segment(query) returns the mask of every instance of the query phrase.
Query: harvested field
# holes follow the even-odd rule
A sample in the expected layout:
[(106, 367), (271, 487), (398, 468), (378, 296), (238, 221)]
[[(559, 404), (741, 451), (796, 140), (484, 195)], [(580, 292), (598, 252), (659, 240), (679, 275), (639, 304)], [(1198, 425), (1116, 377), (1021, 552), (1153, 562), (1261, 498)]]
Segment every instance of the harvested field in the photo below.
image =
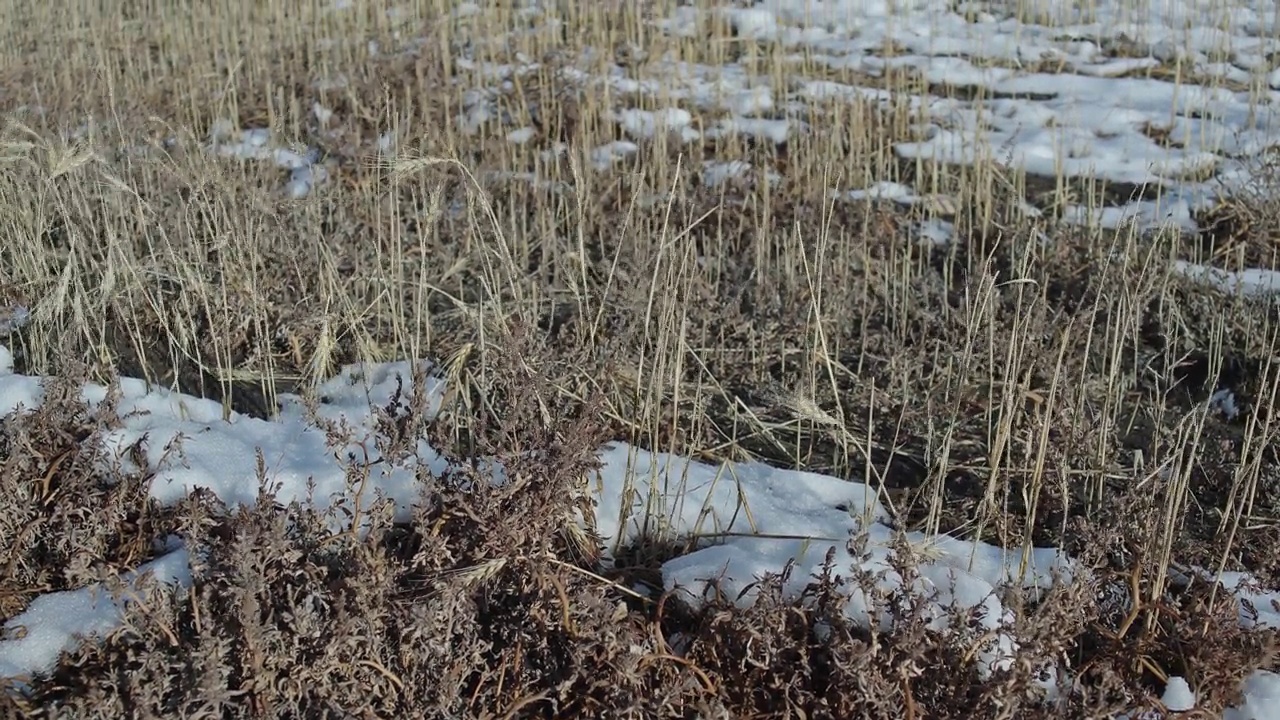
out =
[(1280, 718), (1280, 467), (1276, 439), (1280, 197), (1280, 9), (1274, 3), (785, 0), (606, 3), (308, 0), (284, 3), (76, 2), (7, 5), (0, 98), (0, 713), (12, 717), (491, 718)]

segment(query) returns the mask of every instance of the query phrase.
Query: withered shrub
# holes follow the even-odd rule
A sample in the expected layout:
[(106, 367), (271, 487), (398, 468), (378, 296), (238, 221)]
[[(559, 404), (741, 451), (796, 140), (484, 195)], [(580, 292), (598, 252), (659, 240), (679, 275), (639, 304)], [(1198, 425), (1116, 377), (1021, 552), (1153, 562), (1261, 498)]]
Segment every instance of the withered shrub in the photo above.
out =
[[(193, 585), (177, 589), (143, 580), (115, 633), (65, 654), (51, 674), (8, 688), (0, 712), (28, 717), (166, 717), (339, 718), (355, 717), (878, 718), (1094, 717), (1132, 707), (1155, 707), (1160, 688), (1149, 668), (1164, 667), (1193, 678), (1209, 706), (1221, 709), (1252, 668), (1275, 665), (1270, 636), (1238, 629), (1220, 592), (1212, 604), (1202, 586), (1142, 609), (1137, 625), (1101, 598), (1099, 584), (1075, 582), (1034, 602), (1011, 593), (1003, 599), (1020, 611), (1011, 631), (1021, 644), (1010, 666), (982, 680), (977, 652), (988, 640), (974, 618), (956, 613), (947, 632), (929, 629), (922, 600), (899, 594), (877, 597), (896, 613), (892, 629), (869, 631), (850, 624), (843, 611), (845, 594), (856, 584), (875, 597), (874, 580), (828, 563), (797, 600), (781, 592), (790, 570), (759, 579), (756, 602), (744, 610), (730, 597), (713, 597), (695, 609), (674, 594), (645, 598), (607, 577), (597, 563), (599, 542), (576, 518), (591, 515), (587, 484), (604, 434), (593, 400), (571, 405), (549, 389), (546, 355), (529, 338), (517, 334), (510, 346), (486, 356), (488, 385), (470, 377), (434, 423), (423, 415), (424, 401), (405, 388), (378, 412), (380, 462), (347, 455), (353, 489), (368, 475), (406, 462), (424, 433), (450, 456), (454, 469), (438, 477), (416, 467), (423, 493), (409, 520), (398, 522), (392, 500), (361, 496), (321, 511), (308, 502), (280, 504), (263, 477), (255, 506), (231, 508), (203, 491), (162, 512), (144, 498), (145, 477), (103, 474), (94, 438), (114, 420), (110, 403), (93, 412), (81, 405), (70, 381), (53, 382), (43, 408), (3, 424), (5, 519), (12, 572), (5, 574), (7, 598), (80, 586), (107, 573), (88, 569), (137, 565), (144, 539), (171, 532), (183, 538), (191, 555)], [(1078, 683), (1049, 698), (1042, 685), (1047, 661), (1070, 666)], [(1120, 538), (1100, 539), (1083, 562), (1102, 569)], [(489, 458), (502, 464), (504, 481), (494, 483), (487, 465), (473, 458)], [(18, 482), (49, 476), (49, 490)], [(38, 523), (33, 539), (14, 529)], [(911, 564), (894, 561), (906, 578)]]

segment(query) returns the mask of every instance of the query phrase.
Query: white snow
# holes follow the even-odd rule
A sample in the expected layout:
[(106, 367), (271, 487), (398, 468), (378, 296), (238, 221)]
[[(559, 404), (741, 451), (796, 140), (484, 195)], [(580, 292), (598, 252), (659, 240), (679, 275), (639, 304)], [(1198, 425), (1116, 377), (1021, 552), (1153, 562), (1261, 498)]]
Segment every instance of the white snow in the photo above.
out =
[[(748, 179), (754, 177), (753, 166), (749, 162), (738, 160), (725, 161), (713, 160), (703, 161), (702, 184), (708, 187), (717, 187), (731, 181)], [(772, 185), (777, 185), (784, 177), (772, 170), (765, 170), (765, 181)]]
[(4, 305), (0, 305), (0, 336), (5, 336), (11, 334), (25, 325), (30, 318), (30, 309), (24, 305), (11, 303)]
[(1266, 671), (1257, 671), (1244, 681), (1242, 692), (1245, 698), (1239, 707), (1227, 709), (1223, 715), (1223, 720), (1275, 720), (1280, 717), (1280, 675)]
[(722, 107), (734, 114), (744, 116), (757, 115), (772, 110), (774, 106), (774, 100), (771, 88), (764, 86), (758, 86), (734, 93), (721, 100)]
[(318, 102), (314, 102), (312, 108), (313, 114), (321, 126), (327, 126), (332, 119), (334, 114), (333, 111), (327, 108)]
[(507, 136), (508, 141), (517, 145), (522, 145), (533, 139), (536, 135), (536, 129), (532, 127), (527, 126), (511, 131)]
[(721, 185), (730, 180), (743, 177), (749, 174), (752, 166), (747, 161), (736, 160), (732, 161), (704, 161), (702, 178), (703, 184), (709, 187), (715, 187)]
[(1213, 393), (1208, 402), (1209, 407), (1213, 410), (1220, 412), (1229, 420), (1234, 420), (1239, 414), (1239, 409), (1234, 392), (1228, 388), (1221, 388)]
[[(896, 182), (880, 181), (866, 188), (830, 193), (835, 199), (857, 200), (889, 200), (902, 205), (909, 206), (920, 205), (930, 214), (948, 216), (955, 216), (959, 209), (959, 201), (950, 195), (940, 194), (921, 195), (909, 186)], [(954, 228), (954, 224), (932, 218), (917, 226), (918, 235), (939, 244), (945, 244)]]
[(1229, 271), (1177, 259), (1174, 265), (1175, 272), (1193, 280), (1211, 287), (1229, 295), (1238, 295), (1246, 297), (1263, 297), (1272, 296), (1280, 291), (1280, 273), (1274, 270), (1249, 268), (1238, 271)]
[(63, 651), (73, 650), (78, 644), (77, 636), (102, 636), (118, 627), (121, 612), (132, 600), (130, 593), (142, 576), (148, 575), (159, 582), (186, 587), (191, 581), (188, 553), (184, 548), (179, 547), (145, 564), (123, 578), (127, 591), (117, 600), (99, 586), (73, 591), (46, 594), (33, 600), (25, 611), (5, 623), (5, 640), (0, 641), (0, 678), (14, 678), (53, 667)]
[(699, 133), (690, 126), (693, 119), (689, 111), (678, 108), (668, 108), (655, 112), (630, 108), (621, 111), (615, 115), (615, 119), (631, 137), (638, 139), (650, 139), (661, 133), (676, 133), (687, 143), (698, 138)]
[(1067, 224), (1116, 229), (1132, 223), (1143, 229), (1158, 228), (1170, 228), (1195, 233), (1198, 227), (1192, 216), (1192, 209), (1185, 199), (1177, 198), (1163, 202), (1134, 201), (1121, 206), (1091, 208), (1072, 204), (1064, 205), (1062, 220)]
[(1185, 678), (1174, 676), (1169, 678), (1166, 688), (1161, 700), (1167, 709), (1173, 712), (1184, 712), (1194, 709), (1196, 702), (1196, 698)]
[(599, 171), (607, 170), (615, 163), (635, 155), (639, 149), (638, 145), (629, 141), (618, 140), (599, 146), (591, 151), (591, 164)]
[(724, 11), (724, 15), (730, 20), (731, 25), (739, 37), (750, 39), (776, 38), (778, 31), (778, 24), (774, 13), (766, 9), (744, 8), (731, 8)]
[[(1067, 207), (1065, 220), (1113, 226), (1132, 221), (1145, 229), (1160, 224), (1193, 230), (1191, 214), (1252, 181), (1261, 153), (1279, 143), (1280, 73), (1269, 59), (1280, 50), (1276, 0), (1228, 3), (1211, 0), (1135, 4), (1121, 0), (1080, 3), (1052, 0), (1033, 3), (954, 3), (949, 0), (762, 0), (751, 7), (733, 7), (727, 2), (675, 7), (650, 21), (657, 32), (697, 38), (719, 17), (730, 24), (737, 36), (783, 56), (783, 77), (768, 78), (744, 63), (707, 64), (668, 54), (631, 67), (599, 62), (600, 54), (589, 48), (558, 76), (588, 92), (607, 92), (618, 105), (613, 112), (631, 138), (649, 137), (664, 116), (679, 117), (679, 127), (692, 130), (689, 117), (698, 118), (708, 137), (743, 134), (780, 144), (812, 130), (811, 125), (836, 120), (834, 104), (864, 101), (907, 108), (918, 115), (919, 138), (893, 147), (903, 159), (928, 158), (955, 165), (995, 160), (1012, 170), (1050, 177), (1060, 175), (1145, 187), (1144, 198), (1093, 211)], [(464, 106), (481, 105), (462, 120), (465, 130), (495, 120), (489, 102), (520, 64), (476, 63), (470, 66), (477, 95)], [(908, 72), (933, 87), (932, 93), (892, 92), (875, 82), (890, 72)], [(678, 133), (687, 144), (700, 140), (699, 132)], [(872, 78), (863, 84), (836, 73)]]
[(880, 181), (865, 189), (848, 190), (844, 196), (851, 200), (874, 199), (885, 199), (897, 201), (906, 204), (914, 203), (920, 199), (918, 194), (910, 187), (900, 183), (889, 181)]
[(793, 132), (803, 131), (807, 128), (802, 122), (785, 119), (766, 119), (734, 115), (720, 121), (717, 127), (708, 131), (706, 135), (713, 138), (724, 137), (737, 134), (746, 135), (762, 140), (767, 140), (775, 144), (785, 143)]
[[(263, 128), (237, 130), (229, 121), (216, 121), (211, 130), (208, 151), (218, 156), (246, 160), (257, 160), (270, 161), (278, 167), (289, 170), (289, 178), (282, 187), (282, 191), (288, 198), (303, 198), (328, 179), (328, 170), (320, 161), (320, 151), (314, 147), (300, 153), (276, 143), (270, 130)], [(312, 109), (323, 124), (332, 119), (332, 113), (318, 105)]]
[(951, 222), (935, 218), (922, 221), (915, 226), (915, 236), (920, 240), (935, 246), (946, 246), (952, 242), (955, 230), (953, 222)]

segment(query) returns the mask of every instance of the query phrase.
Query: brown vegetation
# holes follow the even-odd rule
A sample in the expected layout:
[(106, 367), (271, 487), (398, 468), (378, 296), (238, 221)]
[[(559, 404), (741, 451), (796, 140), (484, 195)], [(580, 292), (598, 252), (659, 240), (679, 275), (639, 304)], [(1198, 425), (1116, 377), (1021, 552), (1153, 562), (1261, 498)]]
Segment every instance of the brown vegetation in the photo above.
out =
[[(20, 372), (57, 377), (44, 407), (0, 426), (0, 619), (12, 618), (39, 594), (105, 581), (151, 557), (154, 541), (176, 532), (197, 558), (189, 591), (153, 585), (108, 638), (64, 655), (54, 671), (0, 697), (7, 715), (62, 717), (736, 717), (879, 718), (1091, 717), (1153, 707), (1168, 675), (1186, 676), (1209, 714), (1237, 702), (1241, 680), (1257, 668), (1280, 670), (1273, 631), (1239, 629), (1232, 594), (1210, 582), (1177, 583), (1171, 567), (1248, 570), (1271, 588), (1280, 582), (1280, 460), (1276, 456), (1276, 311), (1270, 303), (1226, 296), (1173, 273), (1172, 261), (1274, 263), (1275, 199), (1252, 195), (1229, 241), (1068, 225), (1021, 212), (1027, 198), (1049, 210), (1063, 193), (1096, 205), (1109, 196), (1089, 183), (1030, 181), (993, 162), (960, 168), (901, 162), (892, 145), (914, 132), (908, 104), (811, 100), (810, 132), (777, 144), (736, 136), (687, 145), (659, 133), (606, 172), (592, 169), (590, 152), (621, 134), (609, 113), (645, 100), (573, 80), (572, 68), (598, 74), (606, 61), (657, 73), (663, 52), (714, 65), (733, 55), (763, 78), (831, 69), (789, 66), (777, 51), (709, 33), (714, 42), (666, 38), (644, 25), (649, 3), (567, 6), (569, 33), (511, 32), (525, 25), (509, 7), (449, 20), (452, 6), (427, 4), (388, 14), (379, 2), (338, 11), (319, 4), (91, 4), (22, 6), (0, 85), (0, 288), (32, 305), (32, 321), (8, 341)], [(1013, 668), (981, 683), (971, 645), (929, 630), (907, 602), (892, 633), (864, 633), (842, 617), (834, 574), (813, 578), (804, 604), (785, 600), (772, 577), (748, 610), (727, 599), (696, 609), (636, 591), (674, 550), (659, 542), (626, 550), (626, 567), (601, 567), (598, 543), (572, 521), (590, 503), (589, 473), (601, 442), (618, 439), (706, 459), (752, 459), (867, 481), (883, 489), (904, 527), (956, 534), (1002, 546), (1059, 545), (1097, 572), (1098, 583), (1062, 586), (1041, 599), (1010, 597), (1022, 646)], [(112, 465), (95, 440), (118, 419), (78, 403), (79, 382), (133, 375), (267, 417), (280, 390), (307, 392), (346, 362), (407, 357), (445, 359), (454, 391), (435, 422), (389, 407), (386, 455), (424, 432), (455, 459), (494, 455), (522, 479), (497, 489), (470, 476), (422, 477), (423, 502), (410, 523), (393, 523), (388, 506), (367, 507), (370, 535), (332, 534), (323, 512), (262, 496), (254, 508), (229, 508), (203, 493), (167, 509), (146, 498), (146, 478)], [(287, 197), (280, 167), (206, 153), (209, 132), (224, 120), (322, 151), (329, 180), (306, 198)], [(893, 178), (949, 200), (914, 205), (832, 199), (828, 190)], [(512, 120), (462, 132), (467, 90), (492, 86), (494, 113)], [(753, 174), (711, 188), (701, 181), (704, 159), (750, 161)], [(1073, 685), (1047, 703), (1039, 683), (1045, 659), (1070, 668)], [(942, 210), (956, 226), (951, 244), (922, 242), (916, 229)], [(1231, 389), (1241, 412), (1230, 418), (1207, 404), (1215, 390)], [(701, 127), (717, 122), (713, 112), (675, 99)], [(507, 84), (485, 80), (485, 62), (508, 66)], [(506, 134), (526, 126), (533, 139), (514, 145)], [(582, 55), (583, 47), (614, 49), (607, 60)], [(912, 78), (885, 78), (891, 89), (911, 88)]]

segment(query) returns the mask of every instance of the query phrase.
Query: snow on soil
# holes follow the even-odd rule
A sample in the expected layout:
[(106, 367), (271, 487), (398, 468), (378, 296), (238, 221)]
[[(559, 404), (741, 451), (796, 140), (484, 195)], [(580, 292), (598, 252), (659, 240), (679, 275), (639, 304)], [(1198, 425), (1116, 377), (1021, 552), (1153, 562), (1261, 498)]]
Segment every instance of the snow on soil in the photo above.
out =
[[(229, 122), (220, 121), (211, 129), (208, 151), (222, 157), (237, 158), (243, 160), (270, 160), (278, 167), (289, 171), (289, 178), (283, 186), (283, 193), (290, 198), (298, 199), (310, 194), (315, 187), (328, 179), (328, 170), (320, 161), (320, 152), (313, 147), (301, 152), (281, 146), (273, 137), (270, 130), (263, 128), (237, 130)], [(326, 123), (332, 115), (329, 111), (318, 105), (313, 110), (322, 123)]]
[[(666, 54), (637, 63), (613, 62), (591, 47), (556, 70), (560, 79), (622, 104), (611, 117), (632, 142), (663, 135), (672, 143), (700, 143), (704, 138), (740, 134), (781, 144), (809, 132), (826, 117), (847, 122), (837, 105), (857, 100), (909, 108), (917, 113), (916, 137), (893, 148), (901, 158), (964, 164), (987, 160), (1036, 176), (1089, 178), (1132, 186), (1142, 191), (1127, 202), (1104, 208), (1065, 206), (1063, 221), (1115, 227), (1123, 223), (1194, 230), (1193, 215), (1253, 180), (1260, 156), (1280, 142), (1276, 122), (1280, 70), (1273, 59), (1279, 48), (1276, 1), (1230, 3), (1217, 0), (1141, 3), (1107, 0), (1084, 4), (1057, 0), (1035, 2), (927, 0), (759, 0), (747, 8), (731, 2), (679, 5), (650, 23), (670, 36), (701, 39), (715, 21), (729, 23), (745, 52), (751, 44), (784, 57), (784, 82), (737, 62), (709, 65)], [(513, 64), (469, 60), (466, 96), (457, 123), (472, 133), (494, 123), (500, 131), (516, 121), (499, 110), (501, 97), (516, 90), (514, 79), (544, 66), (519, 57)], [(904, 72), (915, 75), (929, 90), (915, 94), (886, 91), (888, 74)], [(630, 142), (623, 153), (615, 145), (598, 148), (592, 158), (601, 171), (632, 153)], [(556, 27), (560, 19), (533, 2), (523, 10), (531, 26)], [(836, 194), (875, 198), (885, 189), (880, 187), (833, 187)], [(705, 185), (723, 183), (725, 172), (703, 172)], [(724, 171), (744, 157), (715, 158)]]
[(1186, 712), (1195, 708), (1195, 696), (1185, 678), (1175, 676), (1170, 678), (1162, 697), (1162, 701), (1166, 708), (1173, 712)]
[[(1018, 641), (1012, 630), (1013, 610), (1003, 605), (997, 589), (1013, 585), (1033, 593), (1055, 582), (1088, 581), (1070, 559), (1054, 548), (1005, 549), (946, 536), (898, 535), (888, 526), (889, 515), (868, 485), (819, 474), (776, 469), (760, 463), (705, 464), (670, 454), (648, 452), (621, 442), (600, 449), (601, 468), (591, 482), (596, 501), (595, 526), (611, 546), (640, 538), (643, 524), (682, 537), (702, 537), (699, 548), (662, 566), (664, 587), (697, 606), (716, 580), (720, 591), (746, 605), (753, 601), (751, 582), (792, 562), (795, 568), (784, 591), (795, 598), (832, 552), (836, 573), (848, 579), (854, 568), (872, 581), (870, 598), (856, 581), (847, 592), (846, 615), (862, 627), (888, 628), (895, 620), (879, 593), (898, 591), (924, 600), (932, 628), (980, 640), (980, 671), (1007, 666)], [(143, 458), (154, 475), (149, 493), (157, 500), (171, 505), (198, 487), (208, 489), (230, 504), (253, 504), (258, 493), (258, 456), (281, 503), (311, 500), (322, 508), (349, 491), (342, 457), (359, 446), (371, 449), (376, 426), (375, 408), (388, 404), (400, 380), (413, 391), (411, 362), (348, 366), (321, 387), (320, 417), (348, 428), (348, 448), (328, 447), (325, 433), (306, 419), (297, 396), (284, 396), (279, 417), (270, 421), (235, 414), (223, 421), (220, 403), (146, 386), (137, 379), (121, 380), (120, 426), (107, 432), (106, 446), (127, 469), (133, 461), (127, 449), (145, 438)], [(44, 595), (6, 623), (0, 646), (0, 678), (19, 678), (47, 671), (82, 637), (99, 636), (117, 626), (121, 609), (100, 586)], [(412, 458), (393, 467), (375, 463), (367, 493), (379, 491), (396, 502), (399, 515), (406, 518), (417, 497), (413, 467), (424, 466), (436, 474), (448, 468), (439, 454), (423, 440)], [(31, 411), (43, 401), (43, 378), (13, 374), (10, 352), (0, 345), (0, 416)], [(1259, 671), (1245, 683), (1246, 699), (1233, 718), (1279, 718), (1280, 677)], [(136, 569), (173, 585), (189, 585), (188, 547), (171, 537), (158, 558)], [(1227, 584), (1260, 608), (1280, 595), (1255, 589), (1245, 575), (1232, 575)], [(908, 582), (895, 571), (889, 555), (894, 545), (909, 548), (920, 572)], [(420, 394), (429, 415), (437, 412), (445, 389), (443, 380), (428, 372)], [(96, 405), (108, 396), (105, 386), (85, 384), (82, 399)], [(1280, 625), (1280, 615), (1242, 612), (1241, 622)], [(1053, 698), (1066, 675), (1047, 665), (1046, 693)], [(1165, 698), (1186, 704), (1189, 689), (1172, 681)], [(848, 540), (865, 536), (865, 550), (852, 556)], [(954, 617), (969, 617), (969, 623), (952, 627)], [(501, 467), (493, 467), (495, 481), (501, 481)]]
[[(1115, 228), (1131, 222), (1144, 229), (1166, 227), (1194, 233), (1196, 214), (1254, 181), (1262, 158), (1280, 143), (1280, 69), (1272, 59), (1280, 54), (1277, 0), (1230, 3), (1214, 0), (1148, 3), (1106, 0), (1085, 4), (1056, 0), (1026, 4), (994, 0), (758, 0), (749, 8), (726, 2), (678, 6), (648, 22), (670, 36), (700, 38), (714, 21), (727, 22), (740, 40), (776, 47), (790, 73), (782, 79), (753, 72), (740, 63), (706, 64), (672, 57), (633, 56), (642, 63), (611, 62), (593, 47), (556, 61), (558, 80), (619, 103), (608, 115), (624, 137), (587, 150), (588, 166), (601, 173), (626, 167), (645, 141), (661, 136), (678, 145), (738, 134), (781, 145), (809, 132), (826, 117), (847, 122), (834, 105), (857, 100), (909, 108), (918, 115), (914, 140), (894, 145), (898, 157), (961, 164), (989, 161), (1033, 176), (1085, 178), (1133, 187), (1135, 197), (1110, 207), (1066, 204), (1060, 208), (1062, 222)], [(464, 50), (456, 59), (463, 102), (454, 124), (465, 134), (494, 131), (515, 145), (539, 147), (542, 155), (563, 153), (506, 108), (503, 98), (519, 91), (519, 78), (548, 70), (546, 64), (518, 53), (510, 64), (480, 61)], [(211, 132), (210, 150), (224, 156), (272, 160), (291, 174), (282, 192), (296, 198), (312, 193), (329, 175), (313, 147), (300, 152), (278, 146), (265, 128), (238, 130), (223, 122)], [(1176, 272), (1227, 293), (1270, 296), (1280, 291), (1280, 279), (1267, 269), (1233, 273), (1185, 263)], [(848, 200), (887, 198), (903, 204), (921, 204), (941, 216), (955, 215), (958, 200), (882, 181), (863, 187), (833, 187), (832, 196)], [(709, 187), (758, 176), (772, 186), (786, 178), (734, 156), (705, 161), (699, 181)], [(562, 22), (553, 6), (531, 0), (518, 11), (528, 28), (556, 29)], [(954, 228), (943, 219), (916, 227), (917, 238), (934, 245), (950, 242)], [(910, 72), (930, 89), (916, 94), (885, 90), (887, 75)], [(463, 1), (453, 13), (462, 34), (486, 12), (480, 5)], [(471, 47), (499, 47), (512, 37), (483, 35), (472, 38)], [(333, 112), (317, 104), (312, 112), (323, 127), (332, 121)], [(341, 88), (347, 79), (337, 76), (318, 80), (319, 88)], [(407, 23), (402, 7), (386, 11), (395, 23)], [(549, 182), (535, 173), (521, 173), (535, 187)], [(357, 2), (335, 4), (333, 12), (347, 12)], [(535, 118), (544, 111), (534, 103), (529, 110)]]

